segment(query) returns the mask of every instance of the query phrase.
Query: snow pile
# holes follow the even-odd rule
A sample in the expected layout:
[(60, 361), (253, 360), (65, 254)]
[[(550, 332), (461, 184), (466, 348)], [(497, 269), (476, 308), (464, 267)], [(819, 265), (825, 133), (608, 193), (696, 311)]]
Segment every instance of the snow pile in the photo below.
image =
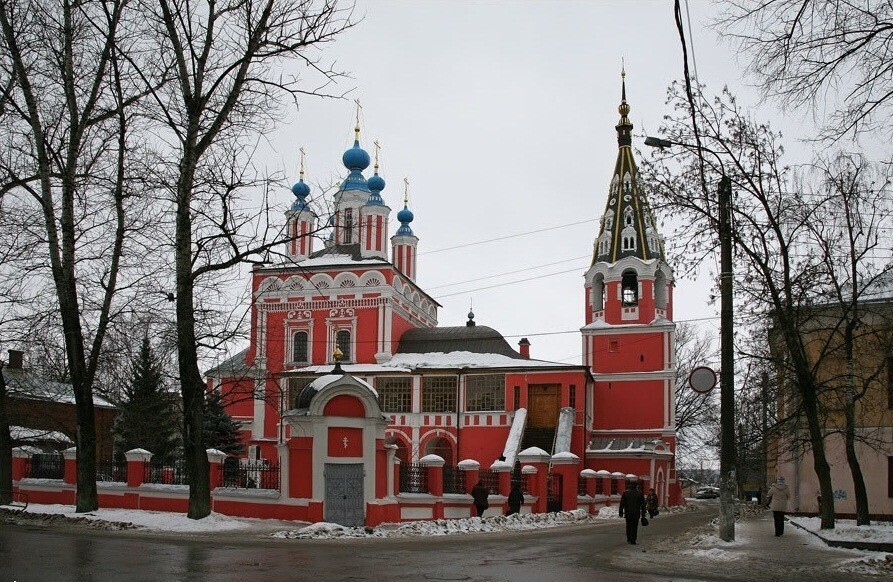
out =
[(828, 540), (841, 541), (857, 541), (879, 543), (893, 543), (893, 522), (874, 522), (870, 525), (864, 526), (857, 526), (854, 520), (835, 519), (835, 528), (831, 530), (820, 530), (821, 519), (817, 517), (789, 517), (789, 521), (798, 525), (811, 532), (815, 533)]
[(191, 519), (180, 513), (139, 510), (101, 508), (87, 513), (77, 513), (72, 505), (52, 505), (30, 504), (21, 517), (31, 523), (40, 523), (45, 525), (65, 523), (81, 523), (97, 529), (109, 530), (140, 529), (155, 531), (186, 533), (191, 532), (204, 533), (246, 530), (265, 523), (269, 524), (269, 520), (242, 518), (236, 518), (216, 513), (212, 513), (208, 516), (200, 520)]
[(886, 576), (890, 579), (893, 574), (893, 554), (887, 553), (877, 553), (842, 562), (837, 566), (841, 570), (851, 572), (856, 574)]
[[(372, 537), (381, 538), (435, 536), (475, 533), (513, 531), (540, 529), (565, 525), (591, 523), (597, 520), (612, 519), (617, 517), (616, 509), (592, 517), (583, 510), (538, 514), (516, 514), (509, 516), (497, 516), (490, 518), (441, 519), (432, 521), (420, 521), (401, 524), (384, 524), (378, 528), (362, 527), (347, 527), (329, 523), (319, 523), (297, 530), (275, 532), (272, 536), (277, 538), (302, 539), (358, 538)], [(609, 510), (614, 508), (603, 508)]]

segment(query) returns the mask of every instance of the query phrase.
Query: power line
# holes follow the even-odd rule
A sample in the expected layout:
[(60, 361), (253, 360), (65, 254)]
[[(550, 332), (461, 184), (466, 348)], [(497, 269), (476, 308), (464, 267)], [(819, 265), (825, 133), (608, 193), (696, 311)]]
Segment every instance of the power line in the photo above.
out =
[(535, 230), (527, 231), (506, 236), (469, 243), (422, 252), (419, 252), (418, 255), (431, 254), (473, 246), (515, 238), (523, 236), (565, 228), (593, 222), (598, 220), (598, 218), (592, 218), (584, 220)]
[(436, 299), (441, 299), (458, 295), (462, 295), (479, 291), (491, 289), (514, 284), (535, 281), (547, 277), (571, 273), (579, 273), (580, 269), (572, 269), (568, 270), (550, 273), (534, 277), (487, 286), (438, 296), (434, 297)]
[(463, 281), (430, 287), (427, 287), (426, 290), (431, 291), (430, 290), (453, 286), (500, 277), (503, 276), (524, 272), (541, 268), (579, 260), (590, 257), (590, 254), (545, 264), (525, 268), (516, 270)]

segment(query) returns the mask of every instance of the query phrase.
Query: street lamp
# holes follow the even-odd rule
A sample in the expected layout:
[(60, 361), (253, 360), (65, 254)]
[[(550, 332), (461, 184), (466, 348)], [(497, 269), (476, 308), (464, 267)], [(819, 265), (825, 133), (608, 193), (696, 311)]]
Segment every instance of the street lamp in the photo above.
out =
[(732, 290), (733, 274), (732, 270), (731, 181), (726, 174), (721, 157), (714, 151), (704, 146), (696, 146), (655, 137), (646, 137), (645, 145), (662, 149), (671, 147), (675, 145), (699, 151), (705, 151), (715, 156), (721, 169), (721, 176), (718, 188), (719, 210), (719, 231), (721, 258), (720, 281), (721, 303), (721, 327), (720, 414), (721, 436), (720, 461), (720, 513), (719, 520), (720, 538), (725, 541), (735, 540), (734, 503), (736, 484), (735, 473), (736, 461), (735, 438), (734, 365), (733, 330), (733, 307)]

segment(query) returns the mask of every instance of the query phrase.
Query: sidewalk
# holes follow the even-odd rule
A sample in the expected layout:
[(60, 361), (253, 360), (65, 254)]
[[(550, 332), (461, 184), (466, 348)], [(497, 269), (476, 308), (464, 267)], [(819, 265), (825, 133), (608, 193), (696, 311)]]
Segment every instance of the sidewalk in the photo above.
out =
[(670, 557), (674, 570), (681, 572), (699, 572), (722, 571), (724, 579), (739, 580), (788, 580), (810, 578), (817, 580), (852, 580), (864, 577), (889, 576), (893, 573), (893, 558), (884, 553), (829, 547), (821, 539), (809, 532), (786, 523), (784, 536), (775, 537), (771, 512), (767, 512), (736, 522), (735, 541), (726, 543), (719, 539), (716, 528), (712, 526), (683, 532), (669, 540), (656, 541), (636, 558), (655, 563), (666, 563)]

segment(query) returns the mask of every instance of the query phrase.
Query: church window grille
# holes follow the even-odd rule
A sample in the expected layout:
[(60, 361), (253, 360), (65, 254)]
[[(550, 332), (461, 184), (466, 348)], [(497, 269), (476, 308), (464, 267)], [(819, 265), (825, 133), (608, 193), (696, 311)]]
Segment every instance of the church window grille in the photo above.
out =
[(487, 411), (505, 411), (505, 375), (473, 375), (466, 377), (466, 411), (470, 412)]
[(287, 392), (288, 399), (288, 409), (296, 409), (298, 404), (298, 399), (302, 390), (308, 385), (314, 381), (315, 377), (288, 377), (288, 394)]
[(569, 407), (576, 408), (576, 385), (569, 385)]
[(521, 408), (521, 391), (520, 386), (514, 386), (513, 403), (513, 409), (516, 411)]
[(346, 244), (352, 244), (353, 224), (353, 208), (346, 208), (344, 212), (344, 229), (343, 242)]
[(423, 378), (422, 401), (422, 412), (455, 412), (457, 409), (457, 378), (453, 376), (427, 376)]
[(341, 360), (349, 362), (352, 361), (351, 340), (351, 332), (347, 330), (339, 330), (336, 334), (336, 344), (338, 348), (342, 353)]
[(308, 341), (309, 337), (307, 331), (299, 331), (294, 333), (292, 337), (293, 344), (292, 345), (292, 361), (302, 363), (308, 362)]
[(376, 389), (379, 394), (379, 401), (382, 411), (394, 413), (407, 413), (412, 412), (412, 378), (378, 378), (375, 385)]
[(623, 273), (621, 282), (622, 290), (622, 302), (624, 306), (634, 306), (638, 304), (638, 285), (637, 276), (634, 271), (627, 271)]

